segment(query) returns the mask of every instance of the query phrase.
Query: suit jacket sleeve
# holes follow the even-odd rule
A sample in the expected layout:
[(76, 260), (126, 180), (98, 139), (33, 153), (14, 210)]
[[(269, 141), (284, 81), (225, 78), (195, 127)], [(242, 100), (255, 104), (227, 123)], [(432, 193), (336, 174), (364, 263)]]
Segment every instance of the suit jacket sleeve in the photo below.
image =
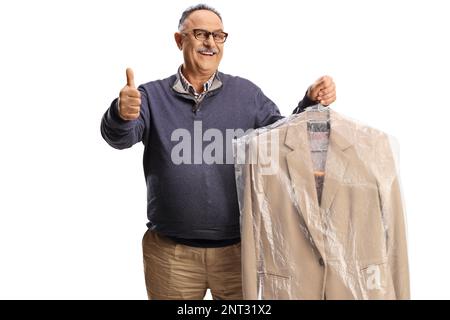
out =
[(386, 235), (388, 266), (393, 281), (396, 299), (410, 299), (409, 270), (407, 248), (407, 242), (405, 218), (399, 180), (392, 151), (388, 137), (384, 135), (384, 138), (379, 140), (380, 144), (377, 149), (379, 160), (379, 172), (380, 178), (378, 182), (379, 188), (381, 206)]
[(242, 278), (243, 298), (246, 300), (256, 300), (258, 295), (257, 274), (257, 258), (255, 230), (257, 227), (257, 223), (258, 213), (254, 211), (257, 210), (258, 206), (254, 206), (254, 199), (252, 182), (253, 180), (253, 168), (249, 160), (249, 151), (248, 144), (245, 144), (245, 164), (236, 165), (237, 171), (237, 186), (240, 209), (241, 233), (241, 246)]

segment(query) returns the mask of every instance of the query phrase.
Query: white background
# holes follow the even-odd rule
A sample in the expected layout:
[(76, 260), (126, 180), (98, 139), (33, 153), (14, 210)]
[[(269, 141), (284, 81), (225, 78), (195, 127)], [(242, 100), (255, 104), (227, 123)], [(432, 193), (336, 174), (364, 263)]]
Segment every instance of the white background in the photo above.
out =
[[(166, 77), (174, 73), (183, 59), (173, 39), (181, 13), (192, 1), (18, 1), (0, 3), (0, 137), (1, 141), (0, 178), (0, 299), (146, 299), (142, 261), (141, 240), (146, 227), (146, 192), (142, 164), (143, 145), (120, 151), (110, 148), (100, 135), (100, 120), (106, 109), (125, 84), (125, 67), (133, 67), (137, 84)], [(230, 33), (220, 71), (252, 79), (277, 104), (284, 115), (289, 115), (308, 86), (321, 75), (330, 74), (336, 82), (338, 99), (333, 106), (336, 111), (392, 134), (399, 140), (402, 184), (407, 211), (412, 297), (416, 299), (449, 298), (450, 211), (447, 206), (450, 156), (448, 151), (450, 54), (448, 31), (450, 27), (448, 1), (279, 1), (208, 1), (223, 14), (225, 30)]]

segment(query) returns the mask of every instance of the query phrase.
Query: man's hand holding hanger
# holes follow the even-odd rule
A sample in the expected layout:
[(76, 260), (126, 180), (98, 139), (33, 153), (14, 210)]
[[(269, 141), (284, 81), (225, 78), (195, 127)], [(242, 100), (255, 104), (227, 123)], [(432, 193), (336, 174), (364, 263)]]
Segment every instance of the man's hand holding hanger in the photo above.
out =
[(330, 76), (322, 76), (313, 83), (308, 89), (307, 95), (310, 100), (320, 103), (324, 106), (328, 106), (336, 100), (336, 88), (335, 84), (333, 80)]

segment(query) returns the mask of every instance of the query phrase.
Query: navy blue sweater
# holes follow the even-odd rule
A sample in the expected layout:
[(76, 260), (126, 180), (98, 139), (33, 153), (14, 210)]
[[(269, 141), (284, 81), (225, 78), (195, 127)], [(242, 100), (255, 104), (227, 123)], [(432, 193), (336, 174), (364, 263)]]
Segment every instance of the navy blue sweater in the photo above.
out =
[[(236, 191), (234, 167), (230, 160), (231, 145), (227, 144), (226, 129), (253, 129), (268, 125), (282, 118), (276, 105), (254, 84), (248, 80), (219, 72), (218, 76), (223, 85), (218, 89), (209, 91), (194, 112), (194, 101), (174, 90), (173, 86), (177, 78), (173, 75), (166, 79), (149, 82), (138, 87), (142, 101), (139, 118), (131, 121), (122, 120), (118, 114), (116, 98), (102, 118), (101, 127), (101, 134), (108, 144), (117, 149), (125, 149), (141, 141), (144, 145), (143, 165), (147, 188), (147, 207), (148, 227), (167, 236), (188, 239), (207, 239), (216, 240), (235, 239), (240, 237), (239, 210)], [(203, 151), (212, 141), (202, 141), (202, 134), (210, 128), (217, 129), (222, 133), (224, 149), (222, 163), (207, 164), (202, 158)], [(172, 137), (173, 131), (181, 128), (192, 137), (191, 148), (192, 153), (191, 160), (180, 164), (173, 163), (171, 156), (174, 146), (180, 147), (181, 137), (177, 140)], [(314, 103), (305, 97), (294, 111), (299, 113), (306, 107)], [(194, 136), (197, 140), (197, 145), (202, 148), (195, 147)], [(181, 154), (185, 156), (187, 148)], [(198, 128), (194, 134), (194, 127)]]

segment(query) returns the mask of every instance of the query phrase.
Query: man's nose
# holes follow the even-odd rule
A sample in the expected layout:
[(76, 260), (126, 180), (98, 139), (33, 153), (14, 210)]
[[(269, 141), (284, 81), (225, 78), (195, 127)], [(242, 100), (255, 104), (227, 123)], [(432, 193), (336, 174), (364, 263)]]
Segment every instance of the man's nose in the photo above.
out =
[(207, 37), (209, 38), (207, 38), (203, 41), (205, 46), (207, 46), (211, 47), (215, 45), (214, 38), (213, 40), (213, 35), (211, 34)]

